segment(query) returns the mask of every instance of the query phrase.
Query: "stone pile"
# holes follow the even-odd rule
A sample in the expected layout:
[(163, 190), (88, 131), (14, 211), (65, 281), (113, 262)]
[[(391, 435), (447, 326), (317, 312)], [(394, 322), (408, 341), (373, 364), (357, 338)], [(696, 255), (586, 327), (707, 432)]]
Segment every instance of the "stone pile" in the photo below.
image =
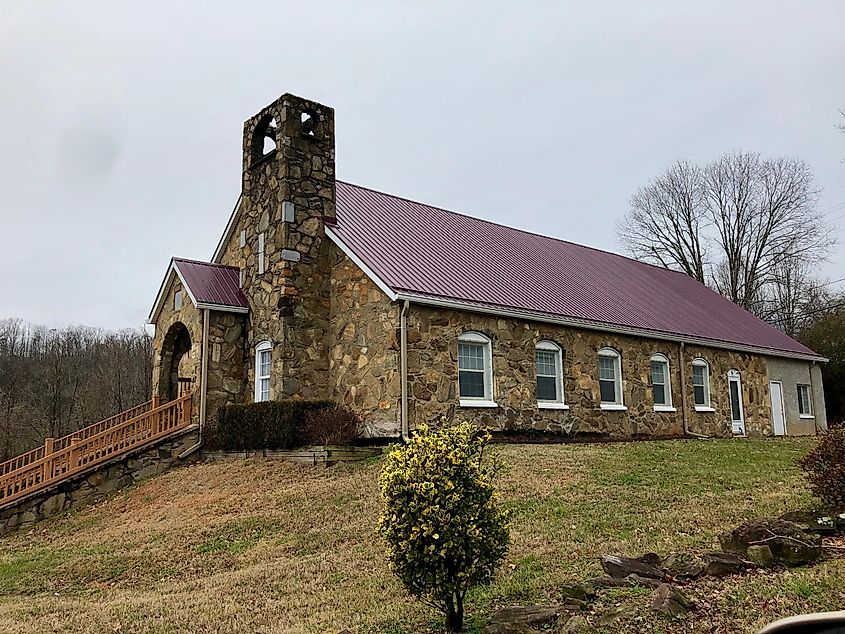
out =
[[(699, 556), (686, 553), (674, 553), (663, 559), (653, 552), (633, 558), (606, 554), (601, 556), (600, 562), (605, 575), (558, 588), (563, 603), (553, 606), (517, 606), (503, 608), (494, 615), (486, 629), (487, 634), (527, 634), (555, 624), (565, 617), (565, 624), (557, 631), (572, 634), (596, 631), (578, 612), (587, 607), (602, 589), (620, 587), (640, 587), (652, 589), (649, 606), (653, 612), (671, 618), (676, 618), (696, 608), (694, 602), (677, 586), (704, 577), (722, 578), (747, 572), (755, 568), (788, 567), (810, 564), (821, 556), (821, 534), (836, 534), (845, 531), (845, 514), (828, 517), (818, 517), (813, 513), (790, 513), (778, 518), (763, 518), (749, 521), (719, 536), (722, 552), (709, 552)], [(637, 612), (636, 606), (624, 605), (597, 616), (595, 624), (604, 628)]]

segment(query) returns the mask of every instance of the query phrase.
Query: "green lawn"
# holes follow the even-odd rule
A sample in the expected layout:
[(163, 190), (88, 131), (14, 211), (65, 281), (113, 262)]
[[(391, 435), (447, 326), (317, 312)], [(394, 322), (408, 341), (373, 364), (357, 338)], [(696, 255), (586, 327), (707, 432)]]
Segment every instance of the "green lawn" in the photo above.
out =
[[(440, 630), (438, 615), (408, 597), (387, 570), (380, 541), (375, 536), (378, 462), (322, 469), (279, 462), (249, 462), (201, 464), (180, 469), (127, 490), (98, 505), (44, 522), (33, 530), (0, 539), (0, 632), (337, 632), (346, 628), (357, 633), (410, 634)], [(556, 602), (561, 585), (600, 574), (599, 554), (637, 555), (650, 550), (662, 555), (678, 550), (701, 552), (718, 549), (717, 533), (750, 518), (810, 506), (811, 502), (795, 462), (815, 443), (814, 439), (670, 441), (589, 445), (498, 445), (507, 466), (498, 483), (512, 514), (512, 549), (494, 585), (474, 592), (468, 606), (469, 631), (481, 632), (491, 611), (505, 604)], [(828, 559), (812, 568), (693, 583), (686, 588), (700, 608), (678, 623), (647, 613), (647, 591), (633, 589), (603, 593), (586, 617), (629, 603), (640, 612), (612, 628), (612, 632), (751, 632), (778, 616), (845, 607), (845, 559)]]

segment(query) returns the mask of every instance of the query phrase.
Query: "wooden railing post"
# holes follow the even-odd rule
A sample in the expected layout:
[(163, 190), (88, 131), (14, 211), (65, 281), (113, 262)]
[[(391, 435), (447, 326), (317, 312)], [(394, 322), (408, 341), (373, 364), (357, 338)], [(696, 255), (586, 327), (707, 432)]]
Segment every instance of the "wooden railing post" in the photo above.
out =
[(189, 391), (187, 396), (184, 400), (182, 406), (182, 423), (187, 426), (190, 422), (191, 416), (191, 404), (192, 398)]
[(54, 450), (54, 438), (50, 437), (46, 437), (44, 443), (44, 458), (45, 458), (42, 475), (42, 481), (48, 481), (52, 476), (52, 460), (50, 457)]
[(156, 409), (160, 404), (160, 396), (157, 394), (152, 396), (152, 409)]
[(79, 442), (78, 438), (74, 436), (70, 441), (69, 471), (72, 472), (79, 467), (79, 450), (77, 446)]

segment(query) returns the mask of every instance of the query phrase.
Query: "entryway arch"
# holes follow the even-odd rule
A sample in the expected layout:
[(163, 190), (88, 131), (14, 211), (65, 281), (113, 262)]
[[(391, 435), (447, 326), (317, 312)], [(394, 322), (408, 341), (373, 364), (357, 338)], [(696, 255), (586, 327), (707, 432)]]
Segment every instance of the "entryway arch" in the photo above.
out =
[(159, 396), (162, 402), (167, 402), (176, 398), (186, 389), (190, 389), (191, 377), (186, 369), (192, 344), (190, 333), (187, 327), (182, 322), (175, 322), (169, 328), (163, 339), (161, 352), (160, 365)]

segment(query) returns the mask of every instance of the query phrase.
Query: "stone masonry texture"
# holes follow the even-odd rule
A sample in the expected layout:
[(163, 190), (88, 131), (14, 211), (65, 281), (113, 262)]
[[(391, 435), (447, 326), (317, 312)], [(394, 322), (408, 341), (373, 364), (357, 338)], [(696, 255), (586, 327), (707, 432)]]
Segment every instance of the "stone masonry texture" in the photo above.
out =
[[(543, 431), (612, 438), (681, 436), (683, 432), (679, 363), (680, 347), (675, 343), (496, 317), (468, 312), (438, 309), (412, 305), (409, 315), (409, 417), (412, 424), (435, 421), (441, 416), (457, 420), (472, 420), (491, 430), (515, 432)], [(730, 436), (727, 372), (735, 368), (741, 373), (747, 433), (750, 437), (771, 434), (766, 365), (763, 357), (689, 345), (685, 350), (688, 425), (691, 431), (712, 436)], [(492, 340), (494, 396), (499, 408), (460, 408), (458, 396), (457, 343), (459, 335), (468, 331), (480, 332)], [(540, 410), (536, 405), (534, 356), (535, 344), (543, 339), (553, 341), (563, 349), (564, 394), (570, 410)], [(604, 347), (615, 348), (621, 356), (625, 411), (600, 410), (597, 351)], [(673, 401), (677, 412), (654, 412), (650, 385), (650, 358), (658, 352), (669, 359)], [(691, 364), (694, 357), (702, 357), (710, 363), (711, 404), (715, 412), (701, 413), (694, 412), (691, 379)]]
[(331, 328), (330, 377), (332, 388), (332, 400), (349, 406), (361, 413), (365, 423), (364, 436), (395, 436), (399, 433), (401, 392), (398, 336), (399, 306), (390, 302), (386, 295), (345, 255), (335, 248), (333, 252), (333, 262), (331, 285)]
[[(330, 246), (323, 225), (335, 217), (334, 113), (332, 109), (291, 95), (284, 95), (244, 123), (242, 195), (238, 222), (223, 253), (221, 263), (240, 267), (243, 272), (243, 291), (249, 301), (250, 315), (245, 331), (246, 383), (250, 386), (254, 379), (254, 353), (256, 345), (264, 341), (272, 343), (271, 398), (276, 400), (288, 397), (327, 399), (331, 392), (328, 377), (329, 358), (330, 268)], [(284, 222), (283, 203), (293, 203), (294, 222)], [(259, 272), (260, 237), (263, 233), (264, 273)], [(293, 261), (282, 256), (285, 250), (299, 252), (299, 261)], [(263, 153), (264, 138), (274, 141), (275, 149)], [(246, 245), (240, 246), (240, 231), (245, 231)]]

